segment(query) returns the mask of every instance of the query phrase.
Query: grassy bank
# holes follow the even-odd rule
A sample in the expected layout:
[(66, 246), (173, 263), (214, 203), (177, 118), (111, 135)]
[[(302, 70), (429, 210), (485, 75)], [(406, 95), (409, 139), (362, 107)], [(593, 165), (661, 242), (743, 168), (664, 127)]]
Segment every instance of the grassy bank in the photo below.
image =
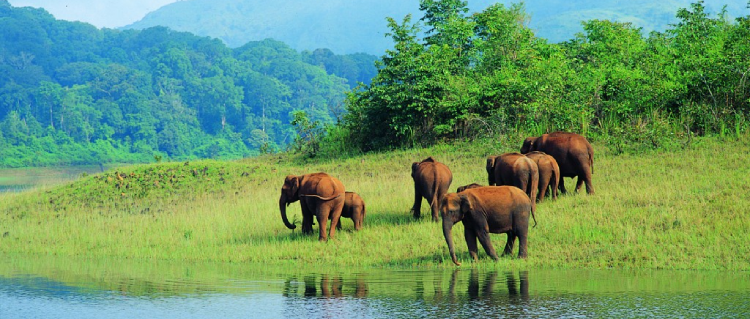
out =
[[(333, 162), (311, 162), (276, 155), (234, 162), (202, 161), (133, 166), (86, 177), (62, 186), (13, 194), (0, 194), (0, 253), (223, 262), (281, 264), (343, 265), (371, 267), (453, 267), (439, 225), (426, 218), (415, 222), (408, 213), (414, 196), (409, 164), (430, 155), (447, 164), (455, 174), (452, 188), (474, 182), (486, 183), (485, 156), (516, 150), (516, 140), (476, 142), (367, 155)], [(750, 146), (745, 140), (697, 139), (681, 151), (612, 156), (605, 145), (596, 145), (594, 179), (597, 195), (570, 195), (538, 205), (538, 226), (530, 231), (528, 260), (505, 258), (494, 264), (481, 250), (479, 267), (520, 268), (593, 268), (714, 269), (750, 270), (750, 246), (747, 239), (750, 232), (750, 165), (746, 164)], [(362, 232), (354, 232), (351, 220), (343, 219), (344, 228), (330, 243), (317, 242), (317, 235), (305, 236), (284, 228), (276, 205), (284, 175), (325, 171), (341, 179), (348, 190), (358, 191), (367, 203), (367, 218)], [(461, 225), (454, 226), (454, 237), (460, 260), (469, 261)], [(290, 218), (300, 223), (299, 203), (289, 206)], [(497, 250), (505, 243), (505, 235), (492, 235)], [(423, 204), (423, 216), (427, 214), (427, 204)]]

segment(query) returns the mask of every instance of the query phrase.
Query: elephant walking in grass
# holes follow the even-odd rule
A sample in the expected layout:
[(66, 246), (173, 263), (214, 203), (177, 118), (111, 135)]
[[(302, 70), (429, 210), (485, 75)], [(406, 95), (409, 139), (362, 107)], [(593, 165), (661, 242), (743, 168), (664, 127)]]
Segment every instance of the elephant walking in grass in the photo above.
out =
[(452, 173), (446, 165), (437, 161), (433, 157), (429, 157), (420, 162), (414, 162), (412, 165), (412, 177), (414, 181), (415, 195), (412, 210), (414, 218), (420, 218), (421, 214), (421, 203), (423, 198), (429, 202), (432, 213), (432, 221), (438, 222), (440, 199), (447, 193), (452, 181)]
[(529, 225), (529, 216), (533, 217), (536, 225), (532, 200), (521, 190), (514, 186), (485, 186), (466, 189), (462, 192), (445, 194), (441, 202), (441, 213), (443, 232), (449, 251), (452, 260), (457, 266), (461, 265), (456, 256), (452, 234), (452, 227), (459, 222), (464, 223), (464, 234), (470, 255), (474, 261), (478, 260), (478, 254), (477, 239), (479, 241), (488, 255), (496, 261), (498, 256), (490, 240), (489, 233), (508, 233), (507, 241), (502, 255), (511, 255), (516, 238), (519, 242), (518, 258), (527, 258), (527, 244)]
[[(521, 153), (526, 153), (534, 151), (540, 151), (550, 155), (556, 160), (559, 166), (561, 177), (571, 177), (571, 178), (578, 177), (577, 184), (575, 189), (577, 193), (585, 182), (587, 194), (593, 194), (595, 193), (592, 181), (594, 152), (592, 147), (585, 137), (578, 134), (566, 132), (555, 132), (548, 134), (544, 134), (539, 137), (532, 137), (526, 138), (521, 147)], [(559, 185), (560, 192), (564, 194), (567, 192), (564, 183), (564, 179), (561, 178)]]
[[(522, 190), (527, 194), (529, 198), (536, 198), (538, 190), (539, 176), (539, 169), (534, 161), (520, 153), (506, 153), (499, 156), (492, 156), (488, 157), (487, 162), (488, 179), (490, 186), (495, 185), (499, 186), (504, 185), (515, 186)], [(535, 209), (536, 201), (532, 201), (532, 205)]]
[(534, 161), (537, 165), (539, 173), (538, 193), (536, 198), (537, 202), (542, 202), (546, 194), (548, 188), (550, 188), (551, 196), (553, 199), (557, 199), (558, 191), (558, 186), (560, 182), (560, 169), (554, 157), (542, 152), (535, 151), (524, 154)]
[[(286, 212), (286, 207), (291, 203), (299, 201), (302, 211), (302, 232), (306, 234), (312, 233), (313, 220), (313, 216), (316, 216), (319, 226), (319, 241), (325, 241), (329, 238), (333, 238), (342, 212), (345, 201), (345, 191), (344, 186), (341, 181), (325, 173), (314, 173), (298, 176), (290, 175), (286, 177), (281, 190), (281, 195), (279, 201), (279, 206), (283, 222), (290, 229), (295, 229), (296, 225), (289, 222)], [(331, 219), (331, 225), (329, 234), (325, 234), (328, 219)]]

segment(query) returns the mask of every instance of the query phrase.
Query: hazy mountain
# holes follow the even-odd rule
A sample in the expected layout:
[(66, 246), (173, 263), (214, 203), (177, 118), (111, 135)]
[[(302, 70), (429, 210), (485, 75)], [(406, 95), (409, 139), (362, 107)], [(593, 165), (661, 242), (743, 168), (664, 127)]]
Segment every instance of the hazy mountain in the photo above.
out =
[[(157, 25), (167, 26), (175, 30), (192, 32), (196, 35), (218, 37), (231, 47), (237, 47), (251, 41), (273, 38), (286, 43), (298, 50), (313, 50), (317, 48), (327, 48), (338, 54), (361, 52), (380, 55), (393, 44), (385, 35), (388, 31), (385, 17), (392, 17), (399, 21), (408, 13), (413, 13), (413, 22), (422, 17), (418, 0), (278, 0), (272, 1), (250, 0), (184, 0), (165, 6), (149, 14), (141, 20), (124, 28), (142, 29)], [(687, 7), (697, 0), (664, 0), (660, 1), (644, 0), (539, 0), (526, 2), (527, 12), (532, 16), (530, 26), (537, 31), (537, 35), (556, 43), (570, 39), (581, 30), (580, 22), (593, 19), (607, 19), (634, 23), (647, 33), (653, 30), (662, 30), (675, 21), (675, 14), (679, 8)], [(727, 0), (730, 17), (747, 15), (746, 2), (737, 0)], [(495, 2), (509, 5), (515, 1), (469, 0), (469, 7), (472, 12), (480, 11)], [(704, 4), (713, 13), (720, 11), (723, 1), (719, 0)]]

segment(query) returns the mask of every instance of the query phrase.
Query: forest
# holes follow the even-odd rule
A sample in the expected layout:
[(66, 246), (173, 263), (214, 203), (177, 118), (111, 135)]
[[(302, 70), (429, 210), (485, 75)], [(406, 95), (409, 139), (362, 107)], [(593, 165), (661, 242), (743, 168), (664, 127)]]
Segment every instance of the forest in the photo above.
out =
[(102, 29), (83, 23), (58, 20), (42, 9), (12, 7), (6, 0), (0, 0), (0, 153), (0, 167), (16, 167), (145, 162), (199, 158), (239, 158), (261, 153), (282, 151), (295, 140), (296, 132), (291, 124), (295, 114), (316, 123), (333, 123), (342, 113), (345, 93), (360, 82), (367, 83), (375, 75), (374, 56), (363, 54), (337, 55), (327, 49), (298, 52), (283, 43), (270, 39), (248, 43), (232, 50), (219, 40), (170, 30), (164, 27), (154, 27), (142, 31)]
[(512, 132), (532, 135), (557, 130), (574, 131), (606, 144), (617, 152), (676, 147), (688, 143), (694, 135), (742, 135), (750, 129), (750, 89), (747, 82), (750, 63), (750, 15), (730, 20), (724, 11), (710, 15), (701, 0), (675, 12), (678, 22), (666, 30), (645, 35), (630, 23), (596, 20), (582, 21), (583, 31), (568, 41), (552, 43), (535, 35), (523, 4), (495, 4), (471, 15), (465, 0), (420, 0), (421, 17), (388, 17), (387, 21), (394, 46), (379, 58), (365, 54), (337, 55), (327, 49), (299, 52), (273, 39), (248, 43), (232, 50), (219, 40), (154, 26), (143, 31), (99, 29), (85, 23), (58, 21), (42, 9), (14, 8), (4, 0), (0, 1), (0, 167), (14, 167), (218, 158), (229, 159), (290, 150), (324, 158), (459, 140), (501, 136)]
[(400, 19), (388, 18), (395, 46), (378, 60), (378, 73), (370, 84), (360, 86), (348, 95), (345, 119), (321, 146), (340, 148), (331, 153), (340, 154), (353, 144), (353, 151), (387, 149), (430, 144), (446, 140), (496, 136), (519, 131), (530, 136), (558, 130), (577, 132), (604, 143), (617, 152), (636, 152), (646, 149), (671, 148), (689, 143), (693, 136), (713, 134), (739, 136), (748, 132), (750, 109), (750, 40), (750, 16), (728, 19), (724, 10), (714, 15), (708, 13), (701, 0), (675, 12), (678, 22), (663, 32), (652, 32), (645, 36), (629, 23), (595, 20), (583, 21), (583, 32), (570, 40), (555, 45), (537, 37), (527, 25), (529, 19), (522, 4), (507, 6), (496, 4), (470, 16), (464, 0), (422, 0), (420, 8), (424, 16), (418, 19), (410, 16)]

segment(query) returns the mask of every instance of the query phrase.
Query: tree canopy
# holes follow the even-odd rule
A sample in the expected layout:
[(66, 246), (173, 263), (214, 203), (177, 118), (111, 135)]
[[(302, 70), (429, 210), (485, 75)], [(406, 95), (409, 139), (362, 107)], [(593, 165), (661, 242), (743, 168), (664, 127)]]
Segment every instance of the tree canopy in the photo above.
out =
[(283, 43), (270, 39), (248, 43), (236, 49), (227, 48), (220, 40), (159, 27), (137, 30), (98, 29), (85, 23), (60, 21), (42, 9), (12, 7), (4, 0), (0, 4), (0, 156), (0, 166), (64, 165), (121, 161), (130, 162), (151, 160), (156, 156), (173, 159), (200, 158), (235, 158), (282, 149), (295, 138), (296, 132), (291, 123), (294, 111), (304, 111), (314, 122), (333, 123), (342, 111), (345, 92), (361, 82), (368, 82), (375, 72), (374, 61), (377, 57), (364, 54), (338, 55), (326, 49), (298, 52)]
[(553, 44), (536, 36), (528, 26), (529, 19), (522, 4), (507, 6), (495, 4), (473, 15), (467, 15), (467, 2), (458, 0), (421, 0), (422, 19), (416, 20), (407, 15), (403, 20), (389, 19), (390, 35), (396, 45), (378, 60), (378, 72), (370, 84), (362, 86), (348, 95), (346, 120), (342, 125), (349, 133), (347, 137), (359, 148), (367, 150), (430, 143), (444, 139), (472, 137), (488, 133), (522, 132), (536, 134), (558, 130), (567, 130), (610, 139), (616, 148), (626, 149), (629, 144), (645, 144), (657, 147), (673, 143), (676, 138), (708, 133), (737, 134), (750, 128), (750, 87), (747, 82), (750, 71), (750, 48), (747, 40), (750, 33), (750, 16), (729, 20), (723, 11), (716, 15), (707, 14), (702, 0), (676, 12), (678, 22), (663, 32), (653, 32), (646, 36), (630, 23), (595, 20), (582, 22), (583, 32), (567, 42)]

